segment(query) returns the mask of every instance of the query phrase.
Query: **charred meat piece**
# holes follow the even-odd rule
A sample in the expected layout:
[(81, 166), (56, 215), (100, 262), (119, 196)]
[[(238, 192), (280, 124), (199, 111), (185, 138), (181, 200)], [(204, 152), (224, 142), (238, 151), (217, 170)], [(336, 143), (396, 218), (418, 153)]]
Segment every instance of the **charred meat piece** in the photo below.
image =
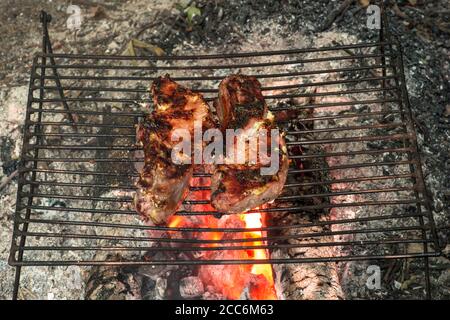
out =
[[(261, 168), (268, 166), (263, 157), (251, 160), (249, 156), (246, 157), (245, 162), (240, 164), (223, 164), (216, 166), (212, 178), (212, 190), (211, 203), (219, 212), (236, 213), (241, 213), (260, 206), (267, 202), (274, 200), (281, 192), (286, 180), (289, 163), (284, 139), (281, 133), (278, 137), (270, 135), (271, 129), (276, 129), (273, 116), (269, 111), (261, 92), (261, 85), (256, 78), (242, 75), (230, 75), (219, 84), (219, 96), (215, 103), (216, 112), (220, 121), (222, 130), (229, 129), (244, 129), (248, 137), (258, 129), (267, 129), (267, 136), (266, 149), (270, 154), (272, 139), (276, 146), (275, 155), (278, 159), (278, 170), (271, 175), (261, 174)], [(245, 151), (248, 156), (250, 149), (255, 148), (255, 144), (248, 141), (245, 144)], [(256, 143), (257, 147), (261, 152), (261, 145)], [(235, 150), (235, 152), (243, 152), (244, 150)]]
[(135, 207), (139, 213), (156, 224), (164, 224), (169, 216), (175, 213), (182, 200), (186, 197), (193, 171), (192, 164), (174, 163), (171, 156), (173, 148), (179, 141), (172, 142), (172, 133), (177, 129), (189, 130), (192, 146), (194, 134), (194, 122), (200, 122), (206, 128), (211, 127), (210, 109), (201, 94), (195, 93), (171, 80), (168, 75), (155, 80), (151, 87), (151, 92), (153, 97), (154, 111), (144, 119), (137, 129), (137, 142), (143, 147), (144, 155), (144, 164), (137, 183), (137, 190), (135, 198)]
[(218, 98), (215, 102), (215, 106), (218, 118), (222, 129), (232, 128), (233, 129), (240, 128), (244, 129), (255, 125), (255, 122), (260, 122), (268, 117), (268, 108), (262, 95), (261, 90), (261, 86), (259, 82), (256, 78), (239, 75), (231, 75), (224, 79), (219, 86), (219, 94)]

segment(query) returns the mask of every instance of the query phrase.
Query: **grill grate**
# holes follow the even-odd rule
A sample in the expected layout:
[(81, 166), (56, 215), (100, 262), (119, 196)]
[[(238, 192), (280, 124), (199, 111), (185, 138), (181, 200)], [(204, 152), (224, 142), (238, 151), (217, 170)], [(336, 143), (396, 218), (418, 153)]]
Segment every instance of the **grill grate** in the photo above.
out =
[[(43, 52), (35, 57), (32, 66), (24, 136), (10, 264), (17, 266), (16, 295), (22, 266), (181, 264), (303, 263), (437, 256), (439, 252), (429, 200), (424, 186), (413, 123), (406, 90), (400, 44), (389, 37), (378, 42), (318, 48), (214, 55), (139, 57), (56, 54), (52, 52), (47, 29), (48, 15), (43, 13), (44, 37)], [(292, 162), (284, 194), (270, 207), (259, 210), (279, 223), (258, 230), (264, 232), (261, 246), (250, 245), (256, 239), (201, 240), (192, 235), (207, 232), (242, 233), (243, 228), (173, 228), (149, 226), (143, 223), (132, 207), (133, 180), (137, 175), (134, 165), (140, 161), (135, 144), (135, 126), (145, 111), (141, 104), (149, 101), (148, 86), (155, 77), (169, 72), (173, 79), (203, 93), (209, 102), (217, 95), (217, 84), (227, 73), (240, 72), (254, 75), (262, 82), (265, 96), (286, 135)], [(188, 253), (203, 251), (259, 249), (287, 250), (312, 247), (333, 247), (334, 256), (298, 257), (263, 260), (192, 259)], [(217, 213), (185, 209), (206, 202), (202, 200), (188, 200), (178, 215), (221, 215)], [(311, 217), (300, 223), (281, 223), (288, 215)], [(142, 253), (172, 253), (163, 259), (142, 259)], [(109, 252), (122, 252), (130, 257), (124, 260), (112, 260), (106, 257)], [(296, 119), (282, 119), (294, 109), (301, 115)], [(420, 250), (413, 252), (405, 249), (411, 244), (419, 244)], [(167, 238), (167, 230), (185, 236)], [(192, 192), (209, 189), (201, 185), (190, 188)], [(345, 209), (355, 216), (344, 217)], [(197, 177), (207, 178), (207, 174), (197, 173)]]

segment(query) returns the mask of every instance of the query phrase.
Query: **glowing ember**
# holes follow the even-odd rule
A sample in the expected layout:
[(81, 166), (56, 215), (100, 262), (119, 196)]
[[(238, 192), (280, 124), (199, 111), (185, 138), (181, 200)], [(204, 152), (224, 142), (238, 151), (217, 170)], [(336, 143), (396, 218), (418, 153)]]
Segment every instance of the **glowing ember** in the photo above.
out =
[(171, 228), (173, 228), (181, 226), (183, 218), (184, 217), (178, 216), (172, 216), (169, 220), (168, 226)]
[[(252, 266), (251, 273), (258, 276), (263, 276), (261, 277), (257, 277), (256, 285), (251, 287), (250, 292), (250, 296), (255, 299), (276, 299), (275, 289), (274, 291), (273, 272), (270, 264), (254, 264)], [(263, 228), (263, 222), (262, 224), (263, 217), (262, 213), (250, 213), (248, 214), (241, 214), (240, 217), (244, 220), (246, 228)], [(256, 260), (261, 260), (268, 259), (268, 251), (265, 249), (254, 249), (249, 252), (250, 257)], [(263, 235), (261, 231), (251, 231), (245, 233), (246, 238), (261, 238)], [(251, 243), (256, 246), (262, 246), (263, 242), (259, 240)]]
[[(206, 287), (213, 291), (220, 293), (229, 299), (240, 299), (247, 288), (250, 299), (276, 299), (272, 269), (271, 264), (243, 264), (241, 265), (202, 265), (199, 269), (199, 276)], [(256, 229), (264, 227), (264, 214), (257, 212), (248, 214), (226, 215), (219, 219), (208, 215), (202, 216), (173, 216), (169, 221), (168, 226), (172, 228), (177, 227), (204, 228), (239, 228)], [(246, 231), (242, 232), (192, 232), (188, 238), (211, 241), (211, 243), (202, 244), (201, 246), (214, 247), (220, 248), (226, 246), (262, 246), (266, 244), (261, 239), (265, 236), (265, 232), (259, 231)], [(264, 249), (248, 249), (246, 250), (216, 250), (202, 252), (200, 259), (209, 260), (263, 260), (268, 259), (268, 251)], [(210, 190), (202, 190), (201, 189), (190, 193), (188, 200), (204, 200), (210, 198)], [(193, 187), (209, 186), (209, 181), (203, 178), (193, 178), (191, 183)], [(211, 211), (214, 209), (208, 204), (196, 204), (191, 207), (192, 211)], [(246, 242), (234, 242), (238, 239), (260, 239)], [(180, 232), (174, 232), (172, 237), (180, 237)]]

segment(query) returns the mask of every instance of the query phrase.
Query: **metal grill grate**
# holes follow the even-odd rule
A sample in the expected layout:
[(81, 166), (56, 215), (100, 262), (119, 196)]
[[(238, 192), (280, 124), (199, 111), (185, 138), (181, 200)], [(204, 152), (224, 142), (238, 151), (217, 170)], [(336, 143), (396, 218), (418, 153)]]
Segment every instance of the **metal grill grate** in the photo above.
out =
[[(47, 17), (44, 13), (44, 50), (33, 61), (28, 102), (10, 264), (18, 266), (16, 292), (21, 266), (91, 265), (290, 263), (323, 262), (366, 259), (424, 257), (437, 255), (437, 238), (422, 175), (413, 123), (404, 79), (400, 44), (389, 38), (377, 42), (319, 48), (231, 54), (151, 57), (102, 56), (52, 53), (47, 30)], [(193, 235), (206, 232), (242, 233), (243, 229), (172, 228), (147, 226), (132, 209), (133, 179), (138, 175), (133, 165), (143, 159), (136, 158), (135, 127), (145, 110), (140, 103), (150, 102), (148, 86), (155, 77), (168, 72), (174, 80), (203, 93), (209, 102), (216, 96), (218, 83), (225, 75), (234, 72), (254, 75), (263, 83), (264, 93), (273, 113), (279, 116), (279, 125), (286, 133), (291, 160), (290, 178), (281, 197), (264, 211), (270, 219), (283, 218), (265, 228), (261, 246), (248, 245), (256, 239), (202, 240)], [(298, 257), (264, 260), (195, 260), (189, 253), (216, 250), (246, 250), (254, 247), (287, 251), (296, 248), (326, 247), (334, 249), (334, 256)], [(164, 258), (141, 259), (145, 252), (172, 252)], [(282, 223), (291, 215), (309, 217), (301, 223)], [(185, 209), (177, 213), (181, 215), (218, 214)], [(111, 252), (121, 252), (128, 258), (112, 260), (106, 256)], [(419, 244), (420, 250), (413, 252), (405, 249), (411, 244)], [(300, 115), (294, 119), (282, 119), (294, 110)], [(184, 236), (167, 238), (167, 230)], [(191, 191), (206, 190), (208, 186), (194, 186)], [(195, 205), (206, 201), (192, 200), (186, 205)], [(344, 217), (345, 209), (355, 216)]]

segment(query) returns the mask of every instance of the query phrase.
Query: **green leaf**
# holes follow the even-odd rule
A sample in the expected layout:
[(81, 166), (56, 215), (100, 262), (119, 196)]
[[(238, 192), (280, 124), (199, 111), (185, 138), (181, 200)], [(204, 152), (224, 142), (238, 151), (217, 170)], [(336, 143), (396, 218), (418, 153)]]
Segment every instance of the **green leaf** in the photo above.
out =
[(201, 13), (200, 9), (194, 6), (190, 6), (185, 9), (185, 13), (187, 14), (187, 20), (189, 24), (191, 24), (195, 16), (200, 16), (201, 14)]

